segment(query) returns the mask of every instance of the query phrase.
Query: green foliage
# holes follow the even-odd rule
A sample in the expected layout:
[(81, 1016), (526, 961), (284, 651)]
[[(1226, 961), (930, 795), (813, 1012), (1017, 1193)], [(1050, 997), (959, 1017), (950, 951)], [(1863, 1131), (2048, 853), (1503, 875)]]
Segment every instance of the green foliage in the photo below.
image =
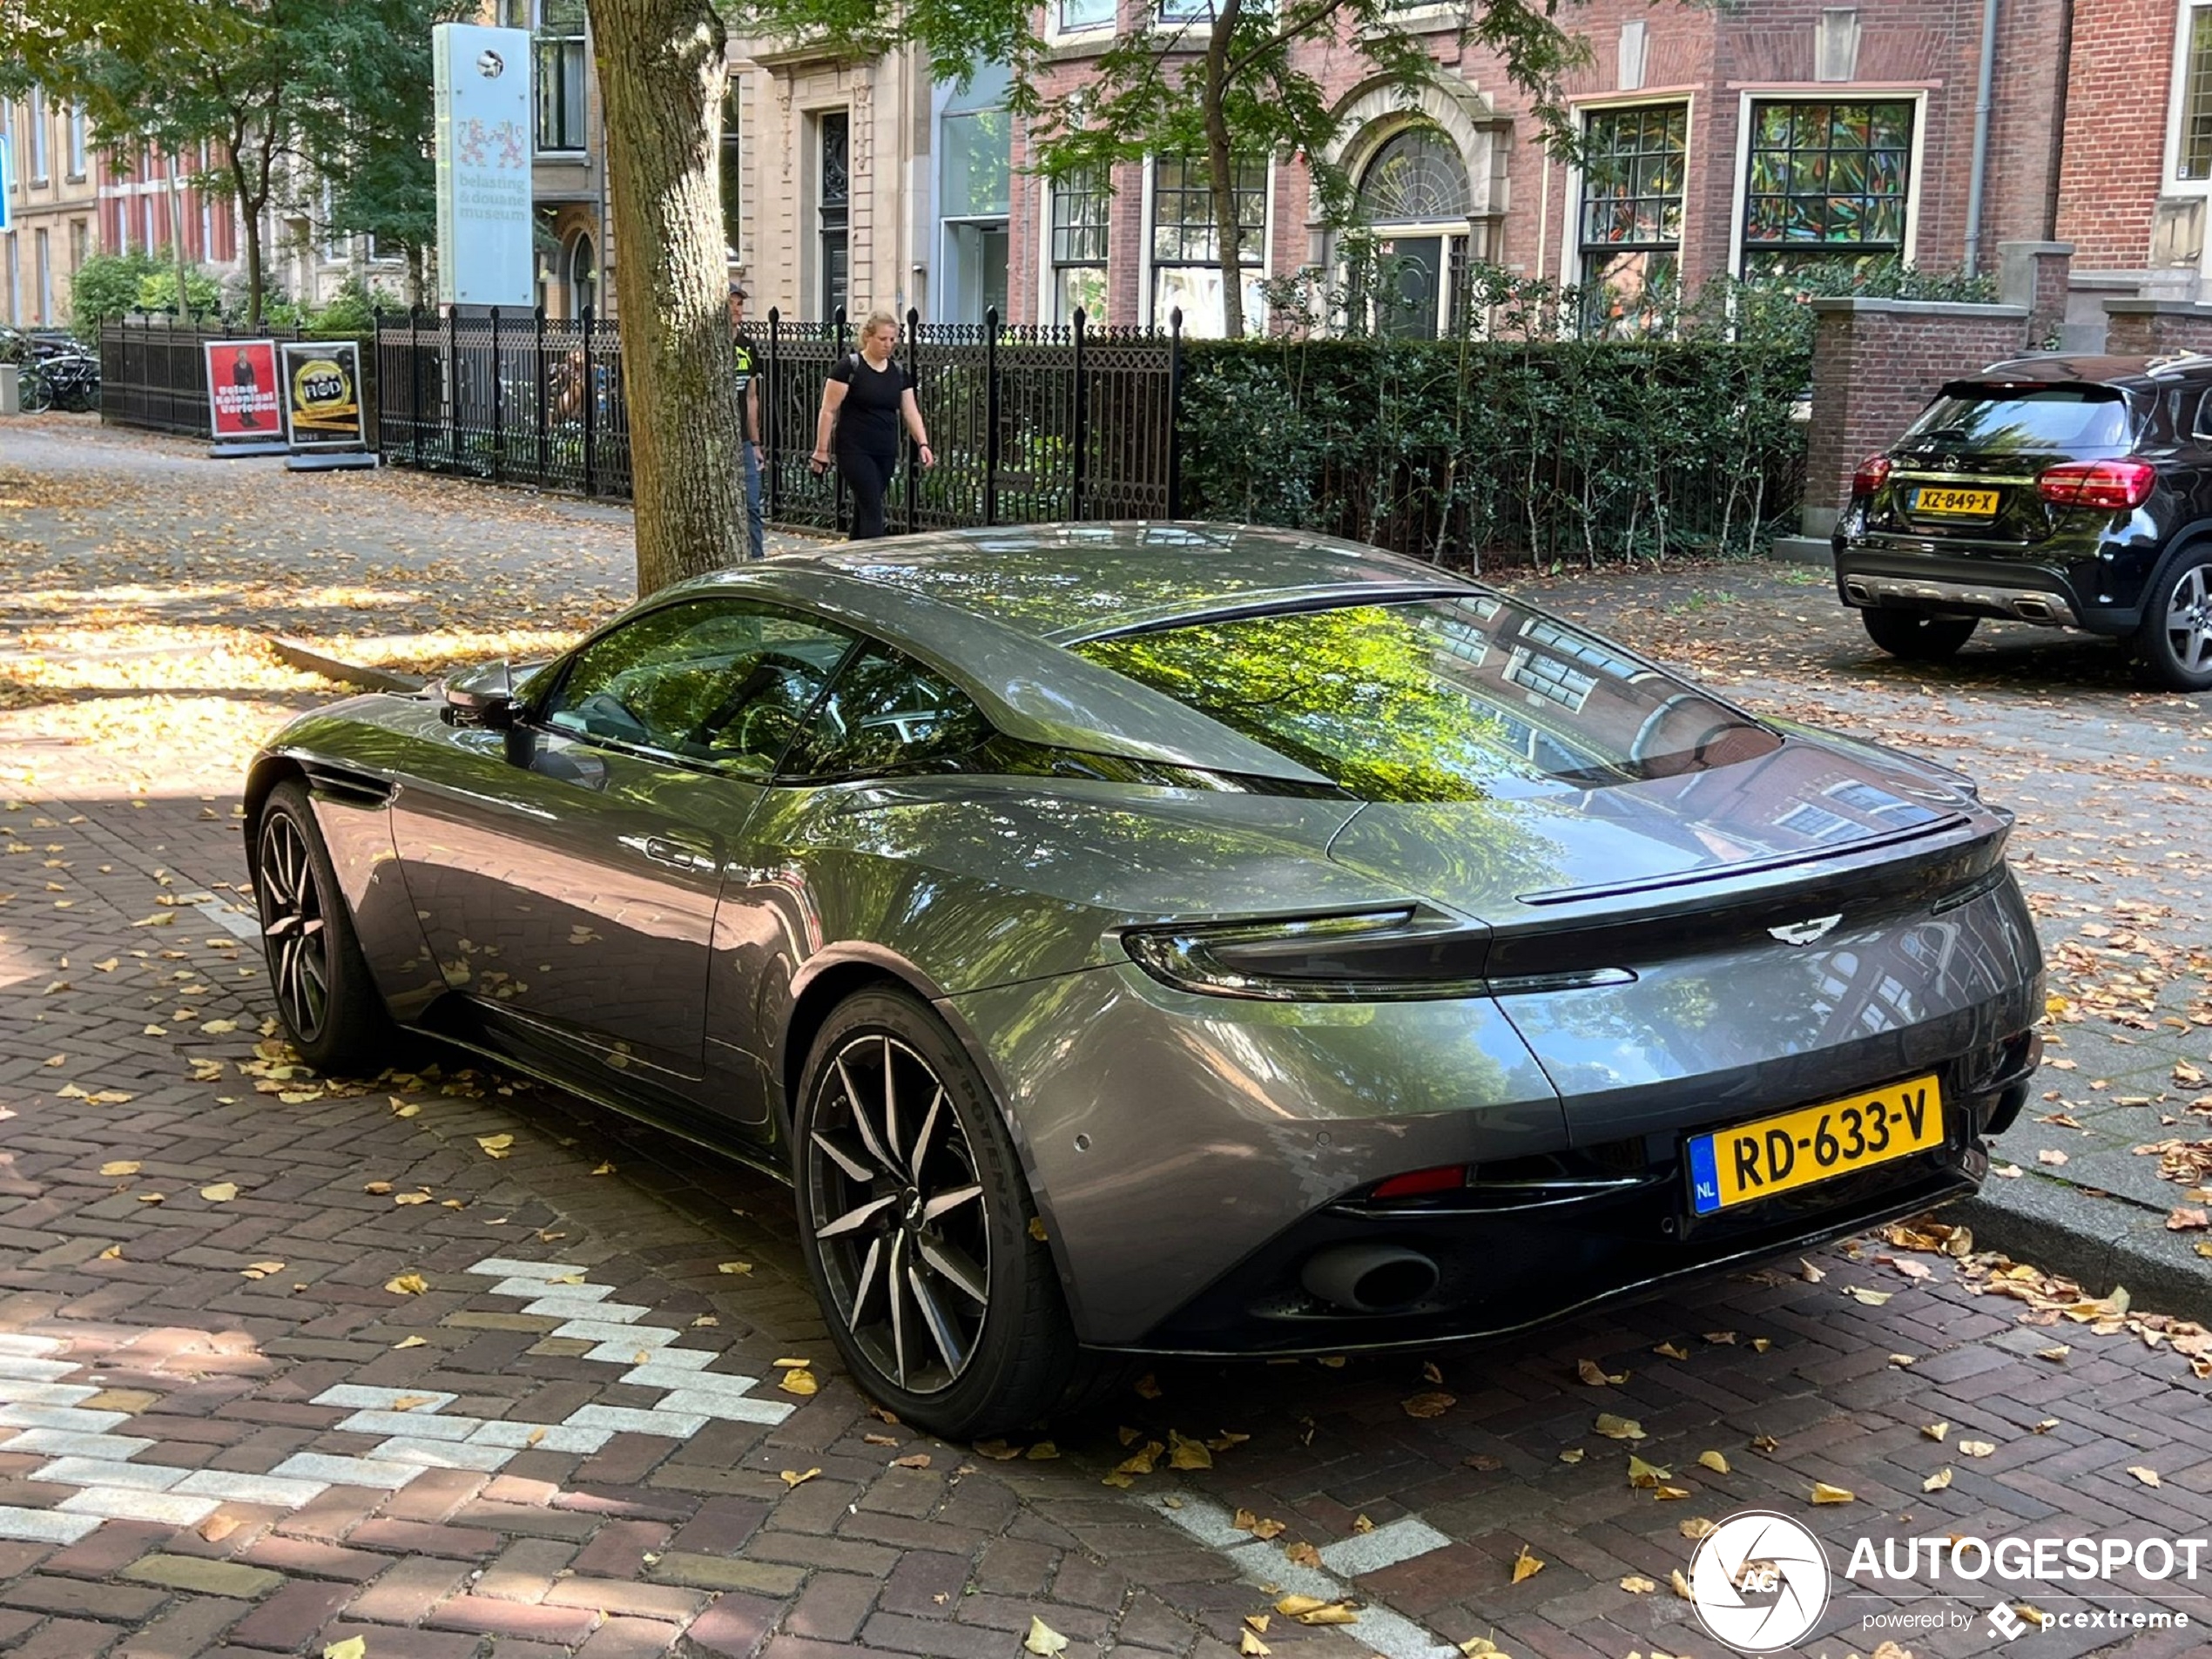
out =
[[(1723, 281), (1669, 307), (1669, 337), (1595, 338), (1577, 334), (1581, 294), (1487, 266), (1473, 272), (1463, 311), (1483, 328), (1442, 340), (1403, 339), (1379, 331), (1368, 296), (1390, 291), (1391, 269), (1353, 239), (1352, 274), (1326, 291), (1313, 278), (1270, 285), (1278, 333), (1268, 341), (1190, 342), (1184, 393), (1185, 513), (1197, 516), (1312, 526), (1460, 565), (1752, 554), (1797, 511), (1805, 448), (1801, 397), (1809, 379), (1811, 316), (1802, 286)], [(1959, 280), (1898, 272), (1879, 280), (1906, 293), (1973, 293)]]
[[(136, 308), (147, 313), (176, 313), (179, 280), (175, 267), (165, 260), (141, 277), (135, 303)], [(194, 314), (212, 314), (219, 310), (220, 291), (217, 279), (199, 270), (187, 268), (186, 290), (189, 310)]]
[(327, 336), (368, 336), (374, 333), (376, 308), (394, 309), (394, 303), (388, 296), (374, 295), (358, 279), (349, 278), (336, 291), (328, 303), (310, 319), (308, 326), (312, 334)]
[(261, 219), (292, 161), (307, 160), (340, 181), (356, 226), (408, 240), (427, 209), (428, 36), (430, 22), (459, 13), (448, 0), (0, 0), (0, 94), (37, 84), (84, 106), (100, 145), (186, 153), (212, 142), (220, 159), (213, 173), (195, 182), (235, 199), (246, 226), (246, 322), (263, 320)]
[(160, 266), (150, 254), (136, 252), (125, 254), (96, 254), (88, 257), (78, 268), (71, 284), (71, 319), (73, 330), (87, 342), (97, 341), (101, 322), (140, 307), (140, 287)]

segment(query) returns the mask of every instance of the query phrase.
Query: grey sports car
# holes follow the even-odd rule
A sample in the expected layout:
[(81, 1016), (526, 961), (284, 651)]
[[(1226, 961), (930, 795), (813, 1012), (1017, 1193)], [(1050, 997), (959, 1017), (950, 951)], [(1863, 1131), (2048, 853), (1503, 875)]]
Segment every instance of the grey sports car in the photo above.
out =
[(828, 1325), (860, 1384), (906, 1420), (961, 1436), (1034, 1421), (1114, 1353), (1287, 1354), (1398, 1347), (1508, 1331), (1684, 1276), (1802, 1246), (1973, 1190), (2039, 1060), (2041, 955), (2003, 850), (2010, 821), (1957, 774), (1884, 749), (1750, 715), (1653, 663), (1504, 593), (1369, 548), (1294, 532), (1180, 524), (1057, 526), (907, 538), (752, 564), (658, 592), (551, 664), (474, 671), (416, 693), (360, 696), (294, 721), (255, 760), (246, 795), (248, 849), (282, 1022), (310, 1062), (341, 1069), (388, 1064), (395, 1025), (475, 1049), (786, 1177)]

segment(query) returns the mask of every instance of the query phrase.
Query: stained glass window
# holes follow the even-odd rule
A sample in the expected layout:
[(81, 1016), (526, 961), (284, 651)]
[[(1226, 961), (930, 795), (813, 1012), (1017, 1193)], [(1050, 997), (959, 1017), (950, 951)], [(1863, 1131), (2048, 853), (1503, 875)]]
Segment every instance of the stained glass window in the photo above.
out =
[(1743, 263), (1746, 276), (1811, 261), (1840, 260), (1861, 262), (1897, 258), (1904, 252), (1914, 107), (1908, 101), (1844, 103), (1755, 103), (1751, 111), (1752, 128), (1744, 205)]
[(1688, 130), (1688, 107), (1676, 104), (1594, 111), (1588, 116), (1580, 213), (1583, 326), (1588, 332), (1621, 334), (1649, 333), (1662, 326), (1666, 303), (1679, 279)]
[(2212, 5), (2201, 5), (2191, 8), (2183, 95), (2184, 99), (2177, 172), (2182, 179), (2201, 180), (2212, 177)]

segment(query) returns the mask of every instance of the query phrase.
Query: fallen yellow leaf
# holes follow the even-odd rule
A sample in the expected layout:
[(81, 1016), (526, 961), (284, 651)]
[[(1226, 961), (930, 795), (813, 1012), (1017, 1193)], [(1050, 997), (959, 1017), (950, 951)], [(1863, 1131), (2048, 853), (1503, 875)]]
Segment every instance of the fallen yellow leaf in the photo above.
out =
[(786, 1370), (778, 1385), (782, 1391), (803, 1397), (813, 1395), (819, 1392), (819, 1383), (811, 1370), (802, 1366)]
[(1844, 1293), (1865, 1305), (1880, 1306), (1891, 1299), (1893, 1292), (1881, 1291), (1855, 1285), (1846, 1287)]
[(1049, 1659), (1063, 1652), (1069, 1645), (1069, 1638), (1052, 1629), (1039, 1618), (1033, 1615), (1032, 1622), (1022, 1644), (1024, 1650), (1042, 1659)]
[(1517, 1584), (1541, 1571), (1547, 1563), (1532, 1554), (1525, 1544), (1521, 1548), (1514, 1561), (1512, 1570), (1512, 1582)]
[(743, 1261), (725, 1261), (718, 1264), (718, 1272), (726, 1275), (749, 1275), (753, 1270), (753, 1264)]
[(427, 1345), (427, 1339), (418, 1335), (414, 1335), (403, 1339), (394, 1345), (395, 1349), (402, 1350)]
[(1622, 1578), (1618, 1582), (1621, 1588), (1632, 1594), (1640, 1595), (1650, 1593), (1659, 1588), (1655, 1581), (1638, 1575), (1631, 1575)]
[(425, 1293), (429, 1287), (426, 1279), (418, 1272), (408, 1272), (387, 1281), (383, 1288), (395, 1294), (413, 1295)]
[(1631, 1453), (1629, 1461), (1628, 1482), (1631, 1488), (1648, 1489), (1656, 1487), (1663, 1480), (1670, 1478), (1670, 1470), (1650, 1463)]
[(1608, 1413), (1599, 1413), (1594, 1425), (1595, 1432), (1614, 1440), (1639, 1441), (1648, 1437), (1639, 1421)]
[(228, 1181), (211, 1184), (200, 1189), (200, 1196), (209, 1203), (219, 1204), (230, 1202), (238, 1196), (239, 1189), (235, 1184)]
[(1413, 1395), (1400, 1403), (1406, 1415), (1417, 1419), (1433, 1419), (1442, 1415), (1456, 1404), (1456, 1396), (1442, 1392), (1428, 1392)]
[(142, 1166), (138, 1161), (132, 1160), (110, 1161), (100, 1167), (99, 1173), (104, 1177), (125, 1177), (139, 1173)]
[(787, 1487), (794, 1488), (819, 1476), (822, 1471), (817, 1466), (802, 1472), (786, 1470), (780, 1471), (780, 1477)]
[(1656, 1345), (1653, 1352), (1661, 1356), (1677, 1360), (1687, 1360), (1689, 1357), (1688, 1352), (1675, 1343), (1666, 1342)]
[(1947, 1467), (1925, 1479), (1922, 1484), (1923, 1492), (1935, 1492), (1948, 1488), (1952, 1481), (1953, 1471)]
[(1982, 1440), (1962, 1440), (1956, 1448), (1961, 1455), (1974, 1458), (1983, 1458), (1992, 1455), (1997, 1448), (1994, 1443)]
[(1855, 1492), (1823, 1482), (1816, 1482), (1812, 1489), (1811, 1501), (1817, 1505), (1851, 1503), (1856, 1501)]
[(367, 1650), (364, 1637), (354, 1635), (326, 1645), (322, 1650), (322, 1659), (363, 1659)]
[(1266, 1659), (1272, 1652), (1251, 1629), (1246, 1629), (1239, 1632), (1238, 1653), (1244, 1659)]
[(496, 1160), (510, 1156), (515, 1138), (510, 1132), (475, 1137), (480, 1149), (488, 1156)]
[(2156, 1471), (2143, 1466), (2130, 1466), (2127, 1472), (2148, 1487), (2155, 1488), (2161, 1486), (2160, 1477)]
[(1718, 1474), (1725, 1475), (1730, 1473), (1730, 1466), (1724, 1455), (1717, 1450), (1709, 1450), (1700, 1453), (1697, 1460), (1701, 1466)]
[(1940, 1444), (1946, 1440), (1951, 1426), (1947, 1421), (1939, 1421), (1923, 1426), (1920, 1432), (1925, 1437)]

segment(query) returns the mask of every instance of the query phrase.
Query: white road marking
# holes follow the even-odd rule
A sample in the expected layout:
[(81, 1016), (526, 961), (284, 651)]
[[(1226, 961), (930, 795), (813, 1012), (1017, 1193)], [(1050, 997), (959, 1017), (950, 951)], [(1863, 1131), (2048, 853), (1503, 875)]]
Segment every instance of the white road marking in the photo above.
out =
[[(1294, 1564), (1279, 1549), (1232, 1527), (1231, 1512), (1216, 1502), (1185, 1490), (1170, 1505), (1166, 1494), (1150, 1494), (1142, 1500), (1143, 1504), (1231, 1561), (1249, 1582), (1277, 1586), (1278, 1593), (1309, 1595), (1326, 1602), (1360, 1601), (1356, 1624), (1345, 1629), (1357, 1642), (1389, 1659), (1457, 1659), (1458, 1647), (1400, 1615), (1362, 1599), (1354, 1587), (1335, 1574)], [(1394, 1556), (1393, 1561), (1408, 1559), (1450, 1541), (1417, 1521), (1412, 1523), (1439, 1541)], [(1410, 1542), (1420, 1534), (1401, 1532), (1395, 1543)], [(1386, 1528), (1379, 1527), (1366, 1538), (1379, 1537)], [(1363, 1565), (1355, 1571), (1375, 1570)]]
[(259, 942), (262, 933), (258, 917), (253, 912), (211, 896), (194, 900), (192, 907), (214, 925), (241, 941)]
[(1416, 1516), (1406, 1516), (1375, 1527), (1371, 1533), (1352, 1536), (1319, 1548), (1318, 1553), (1325, 1567), (1345, 1578), (1354, 1578), (1448, 1546), (1452, 1540)]

